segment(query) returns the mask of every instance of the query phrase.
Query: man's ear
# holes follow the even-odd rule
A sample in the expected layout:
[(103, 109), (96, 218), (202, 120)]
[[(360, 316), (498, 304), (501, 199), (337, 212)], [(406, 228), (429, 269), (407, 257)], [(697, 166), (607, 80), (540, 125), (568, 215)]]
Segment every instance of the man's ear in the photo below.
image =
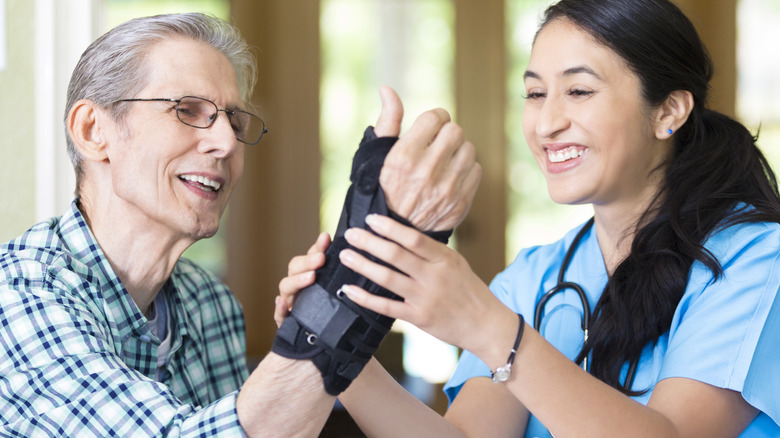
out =
[(694, 106), (694, 100), (692, 95), (689, 91), (683, 90), (676, 90), (669, 94), (669, 95), (661, 106), (656, 110), (655, 125), (655, 134), (658, 139), (663, 140), (670, 138), (687, 120)]
[(93, 161), (103, 161), (108, 158), (106, 148), (105, 125), (108, 121), (106, 114), (91, 100), (83, 99), (76, 102), (71, 108), (68, 114), (67, 125), (68, 132), (73, 143), (84, 160)]

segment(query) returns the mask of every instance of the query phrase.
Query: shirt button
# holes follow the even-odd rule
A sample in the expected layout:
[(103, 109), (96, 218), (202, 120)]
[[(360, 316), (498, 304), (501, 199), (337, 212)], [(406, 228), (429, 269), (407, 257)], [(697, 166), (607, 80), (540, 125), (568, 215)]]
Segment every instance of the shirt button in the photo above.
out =
[(147, 343), (151, 341), (151, 338), (147, 335), (141, 335), (140, 338), (140, 340)]

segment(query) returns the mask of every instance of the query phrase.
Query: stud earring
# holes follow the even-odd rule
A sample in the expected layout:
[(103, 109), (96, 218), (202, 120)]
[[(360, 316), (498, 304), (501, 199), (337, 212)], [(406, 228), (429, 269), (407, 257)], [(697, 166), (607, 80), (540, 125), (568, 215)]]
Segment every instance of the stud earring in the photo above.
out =
[(674, 130), (673, 132), (673, 129), (669, 128), (668, 130), (667, 128), (667, 132), (669, 135), (673, 134)]

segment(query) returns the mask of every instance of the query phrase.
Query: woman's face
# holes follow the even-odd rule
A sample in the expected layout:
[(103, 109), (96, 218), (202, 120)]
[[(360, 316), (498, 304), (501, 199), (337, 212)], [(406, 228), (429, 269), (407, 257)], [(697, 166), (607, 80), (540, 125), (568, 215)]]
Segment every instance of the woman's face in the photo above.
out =
[(662, 173), (653, 171), (663, 163), (670, 150), (670, 142), (662, 142), (655, 137), (653, 120), (656, 110), (651, 110), (642, 97), (639, 78), (630, 70), (624, 60), (610, 49), (598, 43), (586, 32), (567, 20), (557, 19), (547, 24), (537, 36), (525, 76), (526, 101), (524, 110), (523, 129), (528, 144), (546, 179), (549, 194), (555, 202), (567, 204), (592, 203), (596, 206), (643, 202), (655, 195)]

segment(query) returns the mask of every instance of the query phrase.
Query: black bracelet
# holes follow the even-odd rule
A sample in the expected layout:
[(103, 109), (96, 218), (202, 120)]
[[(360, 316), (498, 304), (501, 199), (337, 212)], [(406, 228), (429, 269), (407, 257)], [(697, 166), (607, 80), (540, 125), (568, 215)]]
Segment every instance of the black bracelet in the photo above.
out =
[(505, 366), (497, 368), (494, 372), (491, 373), (492, 379), (494, 383), (505, 382), (511, 377), (511, 368), (524, 331), (525, 322), (523, 317), (521, 314), (517, 314), (519, 318), (520, 323), (516, 339)]

